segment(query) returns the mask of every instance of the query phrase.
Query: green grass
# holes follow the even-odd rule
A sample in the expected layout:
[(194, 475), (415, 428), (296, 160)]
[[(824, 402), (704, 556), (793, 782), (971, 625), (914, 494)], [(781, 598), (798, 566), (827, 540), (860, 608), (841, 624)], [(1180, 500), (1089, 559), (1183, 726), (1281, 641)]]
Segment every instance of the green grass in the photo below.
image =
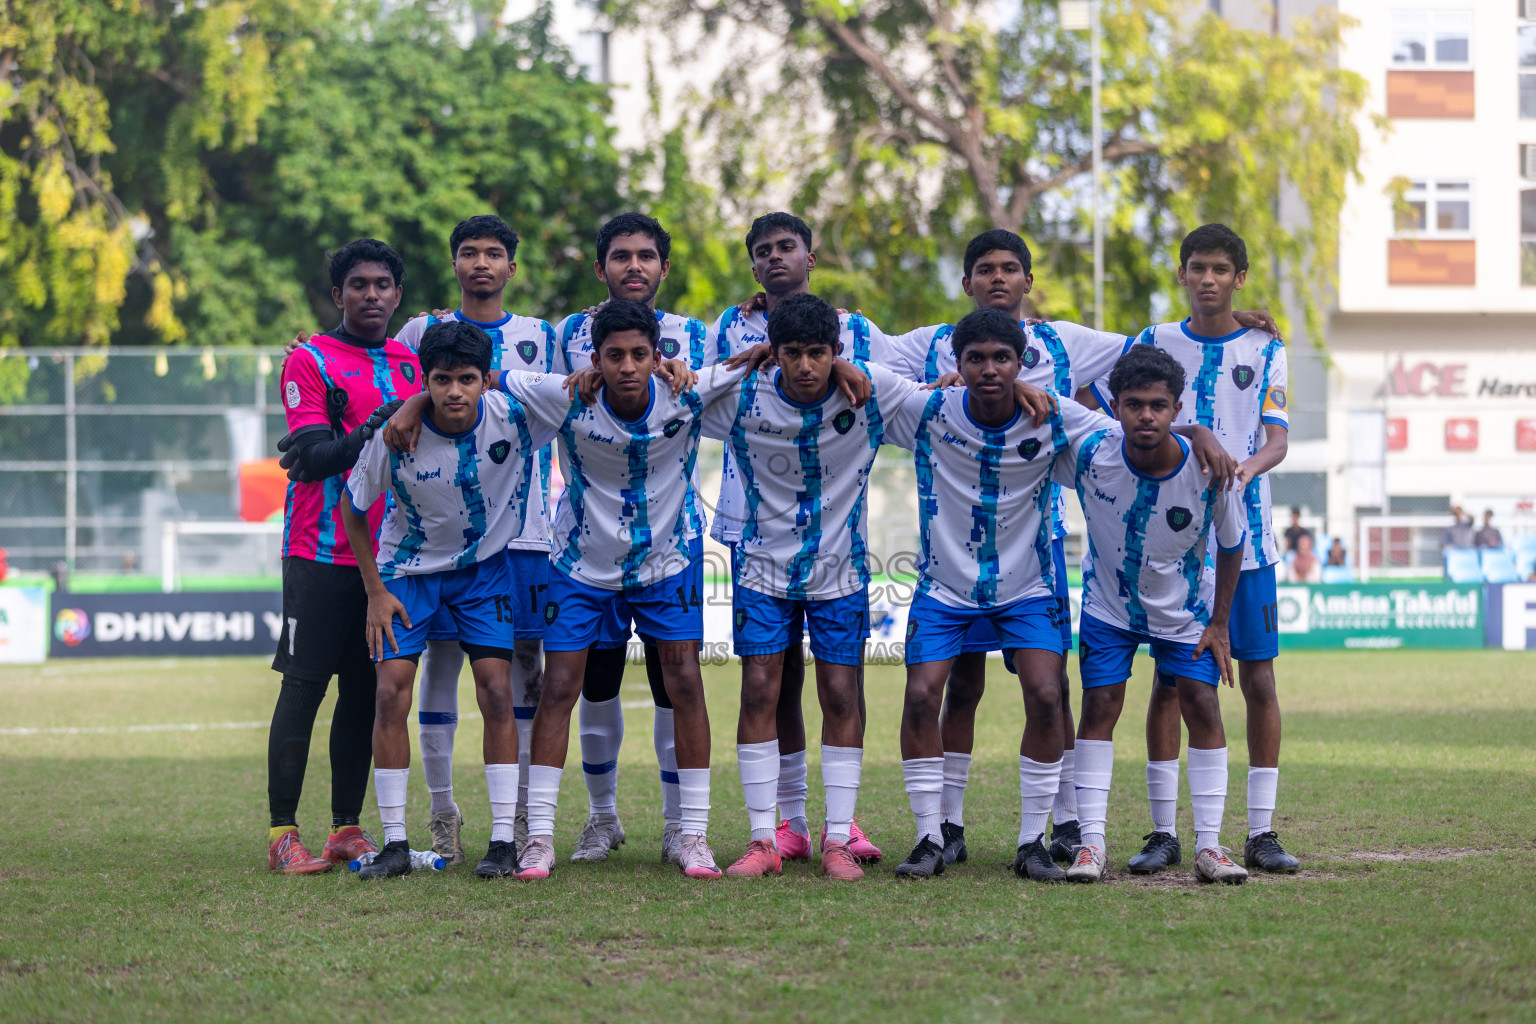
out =
[[(1194, 886), (1185, 866), (1152, 882), (1132, 880), (1123, 867), (1146, 827), (1139, 708), (1121, 722), (1110, 828), (1112, 881), (1099, 887), (1029, 886), (1008, 874), (1018, 817), (1016, 758), (1022, 702), (999, 668), (983, 709), (967, 813), (972, 862), (929, 884), (896, 884), (889, 870), (912, 842), (896, 747), (902, 676), (897, 668), (870, 670), (868, 748), (860, 813), (889, 858), (858, 885), (828, 884), (813, 865), (789, 865), (781, 879), (694, 884), (658, 862), (659, 802), (644, 676), (632, 668), (619, 801), (630, 842), (606, 865), (565, 863), (586, 807), (578, 771), (567, 773), (557, 830), (558, 870), (546, 883), (480, 883), (464, 869), (367, 886), (344, 873), (292, 880), (265, 871), (265, 730), (0, 734), (0, 806), (9, 825), (0, 841), (0, 1020), (293, 1019), (785, 1020), (1399, 1020), (1536, 1020), (1536, 660), (1520, 652), (1287, 654), (1280, 663), (1286, 730), (1277, 828), (1304, 865), (1300, 876), (1220, 889)], [(256, 660), (86, 662), (0, 670), (0, 720), (7, 729), (109, 728), (158, 723), (260, 722), (269, 716), (277, 678)], [(708, 669), (716, 761), (712, 839), (723, 862), (737, 855), (748, 839), (733, 757), (734, 671)], [(482, 847), (489, 833), (477, 720), (459, 730), (459, 800), (467, 813), (466, 845)], [(1244, 759), (1241, 698), (1224, 690), (1234, 767), (1226, 838), (1240, 846)], [(300, 817), (311, 840), (323, 839), (329, 783), (321, 732)], [(424, 845), (425, 793), (417, 771), (408, 812), (414, 845)], [(812, 810), (821, 805), (812, 744)]]

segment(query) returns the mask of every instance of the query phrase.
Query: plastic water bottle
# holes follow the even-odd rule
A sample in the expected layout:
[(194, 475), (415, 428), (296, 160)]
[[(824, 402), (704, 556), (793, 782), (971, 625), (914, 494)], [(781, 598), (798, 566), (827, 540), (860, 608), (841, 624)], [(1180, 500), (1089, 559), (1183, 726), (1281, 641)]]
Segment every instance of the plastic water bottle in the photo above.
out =
[[(446, 866), (446, 861), (434, 851), (430, 850), (423, 851), (409, 850), (412, 871), (442, 871)], [(369, 852), (349, 863), (349, 869), (354, 872), (358, 871), (364, 866), (371, 864), (378, 856), (377, 852)]]

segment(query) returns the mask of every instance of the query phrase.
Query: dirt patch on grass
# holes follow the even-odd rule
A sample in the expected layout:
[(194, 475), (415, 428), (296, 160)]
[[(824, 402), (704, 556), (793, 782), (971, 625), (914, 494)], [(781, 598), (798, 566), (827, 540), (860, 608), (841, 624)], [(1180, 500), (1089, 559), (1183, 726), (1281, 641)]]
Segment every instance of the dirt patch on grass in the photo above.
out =
[[(1105, 876), (1104, 884), (1122, 884), (1129, 887), (1155, 890), (1194, 889), (1211, 887), (1213, 883), (1202, 883), (1192, 871), (1176, 868), (1149, 875), (1137, 875), (1126, 871), (1110, 872)], [(1302, 870), (1293, 874), (1281, 875), (1253, 871), (1245, 884), (1262, 886), (1291, 884), (1297, 882), (1337, 880), (1341, 876), (1333, 872), (1314, 870)]]
[(1428, 862), (1453, 861), (1476, 855), (1503, 852), (1494, 848), (1469, 848), (1424, 847), (1403, 850), (1387, 851), (1355, 851), (1346, 855), (1348, 859), (1369, 862)]

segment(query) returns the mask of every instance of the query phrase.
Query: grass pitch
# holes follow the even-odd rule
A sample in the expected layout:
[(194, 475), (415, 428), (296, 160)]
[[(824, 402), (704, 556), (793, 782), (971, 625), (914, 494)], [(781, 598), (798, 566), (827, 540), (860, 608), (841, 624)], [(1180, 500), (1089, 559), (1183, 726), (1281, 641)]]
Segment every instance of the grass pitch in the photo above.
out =
[[(545, 883), (479, 882), (467, 868), (366, 886), (344, 871), (311, 878), (282, 878), (265, 870), (265, 732), (278, 678), (256, 660), (108, 661), (0, 669), (0, 971), (0, 1017), (7, 1020), (292, 1019), (693, 1021), (958, 1020), (1536, 1020), (1536, 658), (1517, 652), (1286, 654), (1279, 665), (1286, 730), (1277, 827), (1303, 872), (1232, 888), (1197, 887), (1186, 864), (1147, 881), (1124, 873), (1146, 827), (1139, 683), (1120, 727), (1109, 833), (1112, 879), (1102, 886), (1037, 886), (1009, 874), (1018, 818), (1016, 755), (1023, 710), (1016, 687), (997, 664), (983, 710), (966, 812), (972, 860), (931, 883), (897, 884), (890, 872), (913, 842), (896, 744), (903, 674), (893, 667), (868, 672), (869, 729), (860, 815), (888, 858), (859, 885), (827, 883), (813, 865), (788, 865), (781, 879), (692, 883), (659, 862), (659, 796), (643, 670), (630, 668), (619, 800), (630, 842), (605, 865), (566, 863), (586, 809), (579, 769), (567, 772), (557, 827), (558, 872)], [(723, 865), (748, 841), (733, 753), (737, 677), (733, 667), (706, 670), (715, 740), (712, 841)], [(490, 832), (477, 720), (459, 728), (457, 783), (472, 859)], [(1224, 838), (1241, 849), (1245, 755), (1241, 696), (1223, 690), (1233, 769)], [(317, 850), (329, 819), (324, 729), (318, 730), (299, 822)], [(426, 796), (418, 768), (408, 811), (413, 846), (425, 846)], [(812, 742), (811, 815), (822, 803)], [(1180, 834), (1192, 836), (1184, 782)], [(187, 730), (133, 728), (191, 723), (217, 727)]]

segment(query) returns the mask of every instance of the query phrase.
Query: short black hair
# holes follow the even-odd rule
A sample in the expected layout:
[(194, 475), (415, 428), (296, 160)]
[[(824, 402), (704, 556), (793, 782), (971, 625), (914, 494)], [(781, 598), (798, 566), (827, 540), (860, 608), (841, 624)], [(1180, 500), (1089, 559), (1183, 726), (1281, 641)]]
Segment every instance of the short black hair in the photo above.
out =
[(968, 244), (964, 253), (963, 266), (964, 276), (969, 277), (976, 262), (987, 253), (996, 250), (1002, 250), (1014, 253), (1019, 259), (1026, 274), (1030, 273), (1032, 268), (1032, 255), (1027, 245), (1021, 237), (1013, 232), (1002, 229), (991, 229), (975, 236)]
[(398, 289), (405, 279), (405, 270), (403, 261), (396, 251), (379, 239), (365, 238), (351, 241), (331, 254), (329, 261), (329, 274), (333, 288), (342, 289), (348, 274), (355, 265), (364, 262), (378, 262), (388, 268)]
[(653, 348), (658, 344), (660, 329), (654, 312), (645, 304), (635, 300), (613, 299), (604, 304), (593, 316), (591, 329), (594, 351), (600, 350), (605, 340), (614, 333), (635, 330), (646, 334)]
[(746, 236), (745, 243), (750, 258), (755, 242), (771, 231), (784, 230), (792, 232), (800, 237), (807, 251), (812, 249), (812, 231), (805, 221), (792, 214), (780, 211), (759, 216), (753, 222)]
[(1018, 320), (1000, 310), (984, 307), (968, 314), (957, 323), (952, 334), (951, 343), (958, 364), (965, 347), (985, 341), (996, 341), (1010, 346), (1021, 359), (1026, 342), (1023, 329)]
[(458, 247), (465, 239), (486, 238), (494, 238), (506, 248), (509, 260), (514, 258), (520, 237), (500, 217), (488, 214), (475, 216), (462, 221), (455, 227), (450, 237), (450, 256), (455, 259)]
[(1117, 399), (1122, 391), (1140, 389), (1160, 382), (1166, 385), (1175, 401), (1181, 400), (1186, 378), (1183, 366), (1171, 354), (1153, 345), (1137, 343), (1121, 356), (1111, 371), (1108, 382), (1111, 395)]
[(424, 380), (435, 369), (449, 370), (465, 366), (474, 366), (482, 373), (489, 373), (492, 356), (492, 343), (487, 333), (477, 325), (458, 320), (445, 320), (433, 324), (424, 331), (418, 347), (418, 359)]
[(787, 297), (776, 306), (768, 322), (768, 340), (775, 352), (783, 344), (791, 342), (806, 344), (828, 344), (836, 355), (841, 327), (837, 311), (824, 300), (812, 294), (795, 294)]
[(1224, 224), (1210, 223), (1198, 227), (1184, 238), (1180, 248), (1180, 268), (1186, 267), (1190, 256), (1203, 252), (1222, 251), (1232, 260), (1236, 272), (1246, 271), (1249, 266), (1246, 246), (1242, 238)]
[(616, 216), (602, 225), (596, 236), (596, 257), (598, 263), (604, 263), (614, 237), (632, 234), (644, 234), (650, 237), (655, 245), (661, 262), (668, 262), (670, 254), (670, 236), (655, 219), (636, 212), (626, 212)]

